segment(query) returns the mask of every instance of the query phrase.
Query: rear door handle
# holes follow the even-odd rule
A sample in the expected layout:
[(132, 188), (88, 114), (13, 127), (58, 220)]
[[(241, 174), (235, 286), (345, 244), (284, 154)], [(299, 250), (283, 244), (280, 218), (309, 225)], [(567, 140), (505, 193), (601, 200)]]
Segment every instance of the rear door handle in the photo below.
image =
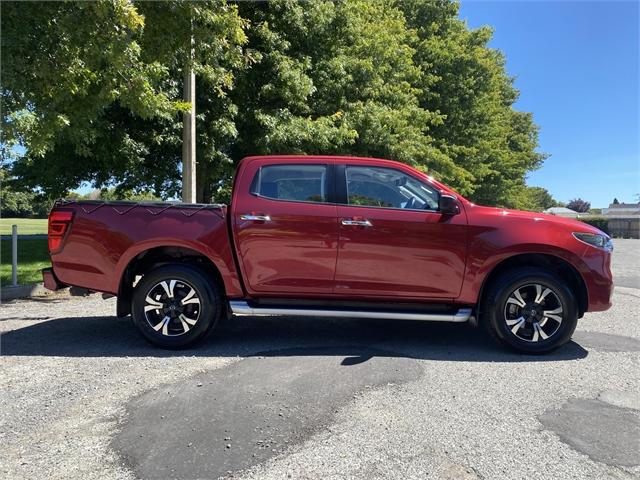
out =
[(362, 220), (346, 219), (342, 219), (340, 224), (347, 226), (357, 226), (372, 227), (373, 225), (370, 221), (366, 219)]
[(271, 221), (271, 220), (270, 216), (266, 215), (245, 214), (240, 216), (241, 221), (242, 220), (253, 221)]

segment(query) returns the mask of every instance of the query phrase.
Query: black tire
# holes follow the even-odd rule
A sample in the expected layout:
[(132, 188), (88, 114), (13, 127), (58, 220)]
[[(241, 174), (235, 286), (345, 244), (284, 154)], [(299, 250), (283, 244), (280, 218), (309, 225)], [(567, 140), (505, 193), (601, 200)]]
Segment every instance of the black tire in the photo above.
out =
[[(480, 320), (484, 327), (497, 342), (523, 353), (538, 354), (550, 352), (569, 341), (575, 330), (578, 318), (578, 309), (576, 297), (572, 291), (560, 277), (551, 272), (536, 267), (524, 267), (504, 274), (488, 285), (483, 300)], [(536, 302), (540, 293), (547, 293), (540, 302)], [(560, 322), (549, 316), (560, 317)], [(552, 314), (560, 308), (560, 313)], [(554, 310), (544, 310), (551, 307)], [(546, 327), (546, 332), (541, 326)]]
[[(145, 274), (135, 289), (132, 300), (132, 317), (135, 324), (146, 339), (152, 344), (162, 348), (177, 349), (192, 346), (205, 338), (218, 324), (226, 307), (221, 288), (214, 279), (210, 278), (198, 267), (187, 264), (165, 264)], [(152, 308), (157, 305), (162, 305), (162, 308)], [(150, 308), (146, 313), (145, 306)]]

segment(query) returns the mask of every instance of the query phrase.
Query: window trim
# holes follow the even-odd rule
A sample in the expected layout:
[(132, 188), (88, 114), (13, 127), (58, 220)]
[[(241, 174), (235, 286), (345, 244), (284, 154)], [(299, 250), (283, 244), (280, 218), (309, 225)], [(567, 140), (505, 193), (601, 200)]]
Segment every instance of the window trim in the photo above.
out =
[[(256, 171), (249, 187), (249, 194), (262, 199), (278, 202), (296, 203), (318, 205), (336, 205), (335, 190), (335, 165), (331, 163), (322, 163), (272, 163), (260, 165)], [(326, 201), (320, 202), (302, 200), (280, 199), (267, 196), (260, 194), (255, 190), (259, 188), (263, 167), (291, 166), (293, 167), (316, 166), (322, 166), (326, 168), (325, 186), (326, 194)]]
[(348, 203), (347, 172), (347, 167), (383, 169), (401, 173), (410, 177), (420, 183), (431, 187), (438, 195), (438, 204), (440, 198), (443, 194), (442, 190), (438, 188), (434, 185), (416, 177), (400, 169), (393, 167), (372, 165), (352, 164), (338, 164), (336, 172), (336, 191), (338, 194), (337, 201), (338, 205), (356, 208), (366, 208), (388, 210), (411, 212), (436, 213), (440, 212), (439, 207), (435, 209), (419, 209), (391, 207), (385, 207), (370, 205), (354, 205)]

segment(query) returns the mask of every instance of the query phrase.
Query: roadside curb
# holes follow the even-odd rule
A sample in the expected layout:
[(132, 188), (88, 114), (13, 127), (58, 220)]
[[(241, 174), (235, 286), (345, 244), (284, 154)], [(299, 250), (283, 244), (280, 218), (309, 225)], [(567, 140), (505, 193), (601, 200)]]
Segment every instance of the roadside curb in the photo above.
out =
[(0, 301), (14, 300), (14, 299), (38, 297), (46, 297), (55, 294), (55, 292), (49, 290), (44, 287), (42, 283), (31, 285), (5, 286), (0, 289)]
[[(46, 234), (18, 234), (18, 240), (40, 239), (46, 239), (48, 238), (48, 234), (44, 233)], [(12, 235), (10, 234), (2, 234), (0, 237), (1, 240), (10, 240), (12, 239)]]

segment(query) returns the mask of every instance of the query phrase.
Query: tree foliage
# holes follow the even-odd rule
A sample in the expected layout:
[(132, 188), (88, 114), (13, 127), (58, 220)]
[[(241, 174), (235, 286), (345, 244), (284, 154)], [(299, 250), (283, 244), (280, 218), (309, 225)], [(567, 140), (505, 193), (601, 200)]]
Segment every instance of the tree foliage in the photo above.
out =
[(178, 190), (181, 141), (181, 113), (189, 106), (182, 101), (182, 76), (186, 66), (192, 66), (213, 99), (223, 98), (233, 79), (232, 68), (239, 68), (245, 60), (241, 46), (245, 39), (242, 20), (234, 7), (221, 0), (194, 2), (167, 1), (134, 3), (127, 0), (103, 0), (94, 2), (3, 2), (2, 28), (3, 102), (3, 139), (7, 144), (27, 146), (27, 153), (14, 164), (13, 173), (25, 184), (58, 195), (86, 180), (100, 187), (114, 184), (125, 190), (153, 190), (162, 195), (175, 195)]
[(552, 201), (540, 189), (526, 187), (525, 176), (545, 159), (537, 150), (537, 129), (530, 114), (513, 109), (518, 94), (505, 70), (503, 54), (488, 47), (492, 33), (489, 28), (470, 29), (458, 17), (458, 4), (445, 0), (416, 0), (411, 2), (351, 0), (345, 2), (276, 0), (269, 2), (133, 2), (125, 0), (102, 0), (92, 3), (3, 3), (2, 30), (3, 96), (6, 143), (26, 146), (26, 153), (13, 164), (13, 174), (19, 183), (57, 196), (87, 180), (99, 188), (113, 185), (121, 192), (153, 191), (157, 196), (175, 196), (179, 191), (181, 138), (182, 80), (185, 67), (192, 64), (196, 72), (198, 200), (225, 199), (236, 162), (245, 155), (274, 153), (345, 154), (391, 158), (425, 169), (476, 202), (541, 210)]
[(7, 184), (8, 174), (5, 168), (0, 167), (0, 208), (2, 212), (2, 216), (7, 218), (14, 217), (19, 218), (42, 217), (47, 216), (54, 200), (39, 195), (32, 191), (16, 190)]
[(590, 209), (590, 203), (580, 198), (576, 198), (571, 200), (567, 203), (566, 207), (579, 213), (587, 213)]
[(512, 206), (517, 209), (541, 212), (549, 208), (560, 206), (559, 202), (557, 202), (547, 190), (541, 187), (527, 187), (521, 187), (518, 193), (513, 196), (512, 202)]
[(88, 155), (97, 136), (105, 125), (100, 122), (103, 110), (116, 102), (141, 118), (168, 117), (179, 107), (179, 103), (170, 98), (170, 92), (164, 92), (157, 86), (166, 74), (166, 66), (158, 62), (143, 62), (138, 38), (143, 34), (144, 18), (130, 2), (122, 0), (110, 2), (10, 2), (3, 4), (2, 20), (3, 112), (3, 128), (9, 141), (19, 140), (29, 147), (30, 155), (39, 157), (55, 148), (60, 143), (71, 144), (79, 155)]
[(593, 215), (595, 216), (581, 217), (580, 216), (579, 220), (595, 227), (607, 234), (610, 234), (609, 229), (609, 218), (597, 215)]

